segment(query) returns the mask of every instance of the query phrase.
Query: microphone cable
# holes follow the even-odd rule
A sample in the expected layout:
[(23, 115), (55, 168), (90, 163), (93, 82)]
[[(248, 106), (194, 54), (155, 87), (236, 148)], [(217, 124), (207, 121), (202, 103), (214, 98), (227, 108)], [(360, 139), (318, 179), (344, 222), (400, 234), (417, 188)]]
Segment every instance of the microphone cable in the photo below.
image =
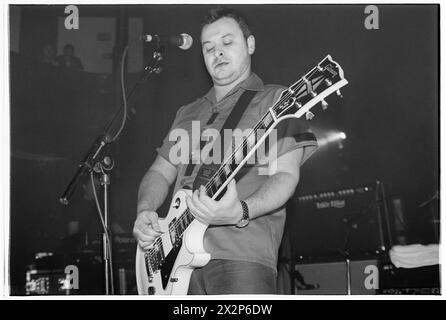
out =
[(128, 43), (125, 48), (121, 58), (120, 75), (121, 90), (123, 102), (123, 114), (120, 127), (116, 133), (113, 137), (111, 141), (112, 142), (116, 141), (124, 128), (127, 118), (127, 101), (125, 83), (125, 78), (124, 74), (125, 68), (125, 59), (127, 55), (129, 47)]

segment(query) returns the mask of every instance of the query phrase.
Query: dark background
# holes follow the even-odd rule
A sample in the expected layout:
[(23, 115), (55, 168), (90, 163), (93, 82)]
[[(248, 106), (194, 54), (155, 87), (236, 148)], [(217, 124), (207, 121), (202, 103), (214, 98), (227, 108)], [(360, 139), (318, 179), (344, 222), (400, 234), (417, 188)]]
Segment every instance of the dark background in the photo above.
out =
[[(169, 46), (163, 65), (163, 72), (141, 86), (131, 101), (130, 121), (120, 140), (109, 148), (117, 163), (112, 175), (111, 200), (111, 221), (130, 234), (136, 211), (136, 198), (139, 181), (157, 154), (155, 150), (167, 132), (177, 109), (207, 92), (211, 83), (203, 64), (199, 42), (201, 17), (213, 6), (201, 5), (137, 5), (131, 6), (79, 6), (80, 15), (95, 17), (115, 17), (117, 21), (117, 41), (113, 55), (114, 69), (111, 74), (95, 74), (84, 72), (69, 72), (39, 64), (38, 58), (45, 43), (57, 44), (57, 19), (64, 15), (64, 6), (20, 6), (19, 52), (11, 52), (11, 285), (13, 294), (23, 294), (26, 265), (31, 263), (36, 252), (62, 250), (69, 220), (80, 221), (80, 232), (100, 233), (98, 218), (88, 194), (82, 186), (69, 207), (63, 206), (57, 201), (92, 142), (102, 132), (120, 105), (118, 62), (126, 40), (126, 18), (143, 17), (145, 33), (178, 34), (185, 31), (194, 38), (194, 46), (186, 52)], [(342, 66), (349, 83), (343, 90), (343, 100), (335, 96), (328, 97), (329, 109), (322, 113), (319, 106), (312, 124), (318, 138), (331, 130), (345, 131), (347, 138), (341, 145), (337, 143), (323, 147), (303, 166), (301, 179), (296, 195), (363, 184), (379, 180), (385, 182), (388, 199), (402, 199), (404, 220), (402, 233), (407, 243), (416, 242), (427, 243), (435, 241), (432, 224), (433, 213), (438, 214), (437, 200), (421, 208), (420, 204), (432, 197), (439, 188), (439, 71), (439, 7), (434, 5), (379, 5), (379, 30), (367, 30), (364, 26), (364, 5), (237, 5), (247, 18), (256, 39), (256, 52), (253, 58), (253, 70), (267, 83), (292, 84), (329, 53)], [(126, 74), (128, 89), (135, 83), (138, 74)], [(144, 45), (144, 58), (150, 58), (153, 47)]]

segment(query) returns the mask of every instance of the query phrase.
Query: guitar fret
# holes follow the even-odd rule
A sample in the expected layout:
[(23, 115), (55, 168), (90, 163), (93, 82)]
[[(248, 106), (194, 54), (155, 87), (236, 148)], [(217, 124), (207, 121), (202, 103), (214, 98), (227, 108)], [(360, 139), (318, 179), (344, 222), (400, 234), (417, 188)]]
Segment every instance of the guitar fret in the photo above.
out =
[(263, 124), (264, 129), (268, 129), (269, 127), (272, 123), (273, 119), (270, 113), (268, 113), (265, 117), (262, 122)]
[(222, 184), (222, 180), (220, 175), (219, 173), (214, 177), (213, 182), (213, 183), (218, 189)]
[(172, 243), (175, 243), (178, 236), (178, 230), (176, 226), (176, 225), (171, 223), (170, 225), (169, 223), (169, 230), (170, 238)]
[(210, 186), (212, 194), (213, 196), (218, 190), (218, 188), (213, 181), (210, 183)]
[(225, 173), (222, 169), (222, 171), (219, 171), (218, 176), (219, 179), (221, 183), (222, 186), (226, 181), (228, 177), (228, 175), (227, 177)]
[(184, 222), (184, 228), (183, 232), (184, 232), (193, 220), (194, 218), (192, 214), (191, 214), (189, 210), (186, 210), (182, 216), (181, 217), (181, 218)]
[(187, 211), (188, 215), (187, 216), (187, 221), (189, 225), (193, 220), (194, 218), (193, 215), (189, 212), (191, 211)]
[(183, 217), (180, 217), (179, 222), (180, 231), (179, 234), (181, 234), (185, 231), (186, 227), (185, 222)]
[(243, 147), (242, 151), (243, 157), (244, 159), (248, 154), (249, 152), (247, 139), (246, 142), (243, 143)]
[(273, 118), (271, 119), (277, 120), (277, 117), (274, 110), (273, 109), (275, 108), (269, 108), (269, 115)]
[(223, 168), (223, 172), (227, 178), (228, 177), (231, 175), (232, 171), (228, 165), (225, 165)]
[(185, 215), (183, 219), (184, 223), (184, 231), (186, 230), (189, 225), (193, 220), (194, 216), (193, 218), (193, 215), (189, 212), (188, 211), (189, 215)]
[(175, 227), (176, 232), (175, 237), (175, 242), (177, 242), (181, 237), (185, 229), (184, 226), (184, 219), (183, 215), (176, 220)]

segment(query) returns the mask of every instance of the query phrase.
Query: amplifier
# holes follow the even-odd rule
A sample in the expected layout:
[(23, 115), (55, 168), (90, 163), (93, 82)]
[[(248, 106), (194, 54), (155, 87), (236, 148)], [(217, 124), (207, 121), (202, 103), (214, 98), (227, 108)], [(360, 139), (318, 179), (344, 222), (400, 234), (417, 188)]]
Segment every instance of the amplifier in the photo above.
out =
[(25, 288), (26, 292), (26, 295), (57, 295), (70, 294), (71, 290), (65, 285), (67, 280), (66, 274), (63, 269), (49, 270), (39, 270), (30, 268), (26, 273), (26, 284)]
[(397, 268), (388, 260), (381, 263), (380, 270), (379, 289), (377, 293), (380, 294), (405, 295), (441, 295), (440, 265), (435, 265), (412, 268)]
[(292, 263), (294, 272), (290, 272), (291, 288), (291, 294), (304, 295), (345, 295), (349, 294), (354, 295), (441, 295), (440, 276), (440, 265), (435, 265), (409, 269), (401, 268), (396, 268), (390, 261), (387, 255), (383, 254), (366, 260), (322, 261), (297, 261)]
[(379, 269), (378, 259), (369, 259), (371, 260), (345, 261), (320, 262), (310, 263), (299, 263), (295, 265), (293, 277), (294, 283), (294, 294), (301, 295), (373, 295), (377, 294), (379, 287)]
[(45, 253), (37, 253), (32, 264), (27, 266), (25, 287), (26, 295), (67, 295), (90, 294), (102, 294), (104, 290), (103, 277), (103, 268), (101, 256), (93, 253), (64, 254), (58, 253), (47, 252)]
[(370, 184), (334, 190), (323, 191), (299, 196), (292, 199), (288, 204), (288, 210), (286, 231), (291, 242), (291, 249), (294, 257), (322, 257), (338, 259), (345, 256), (353, 257), (373, 256), (389, 249), (392, 241), (391, 228), (383, 184), (378, 181)]

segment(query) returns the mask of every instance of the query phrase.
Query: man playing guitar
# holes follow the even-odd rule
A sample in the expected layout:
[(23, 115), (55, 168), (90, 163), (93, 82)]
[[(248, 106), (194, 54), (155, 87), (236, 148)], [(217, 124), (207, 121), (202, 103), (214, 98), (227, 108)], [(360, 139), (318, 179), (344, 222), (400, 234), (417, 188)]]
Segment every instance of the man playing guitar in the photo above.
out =
[[(194, 190), (192, 197), (186, 198), (188, 208), (197, 220), (210, 226), (205, 231), (203, 245), (212, 258), (206, 265), (193, 271), (189, 283), (188, 294), (276, 294), (277, 257), (285, 222), (285, 204), (294, 193), (299, 180), (299, 168), (311, 155), (317, 147), (316, 139), (303, 119), (282, 122), (278, 127), (275, 141), (276, 157), (264, 165), (259, 161), (245, 166), (227, 186), (227, 190), (219, 200), (213, 200), (202, 186)], [(178, 128), (191, 132), (191, 121), (199, 121), (202, 127), (220, 129), (240, 96), (246, 91), (254, 91), (255, 95), (247, 107), (237, 126), (243, 130), (251, 128), (280, 96), (284, 87), (276, 85), (264, 85), (262, 81), (251, 69), (251, 58), (255, 50), (255, 39), (243, 17), (235, 10), (223, 8), (210, 10), (201, 29), (201, 42), (204, 62), (214, 85), (207, 94), (194, 102), (181, 107), (178, 111), (171, 130)], [(175, 164), (169, 158), (169, 151), (176, 144), (167, 137), (158, 151), (158, 156), (141, 181), (138, 195), (137, 216), (133, 231), (140, 247), (146, 249), (162, 234), (158, 220), (157, 210), (164, 202), (171, 184), (175, 183), (175, 191), (182, 188), (191, 188), (200, 166), (196, 165), (191, 171), (189, 164)], [(268, 174), (261, 174), (261, 169), (266, 170)]]

